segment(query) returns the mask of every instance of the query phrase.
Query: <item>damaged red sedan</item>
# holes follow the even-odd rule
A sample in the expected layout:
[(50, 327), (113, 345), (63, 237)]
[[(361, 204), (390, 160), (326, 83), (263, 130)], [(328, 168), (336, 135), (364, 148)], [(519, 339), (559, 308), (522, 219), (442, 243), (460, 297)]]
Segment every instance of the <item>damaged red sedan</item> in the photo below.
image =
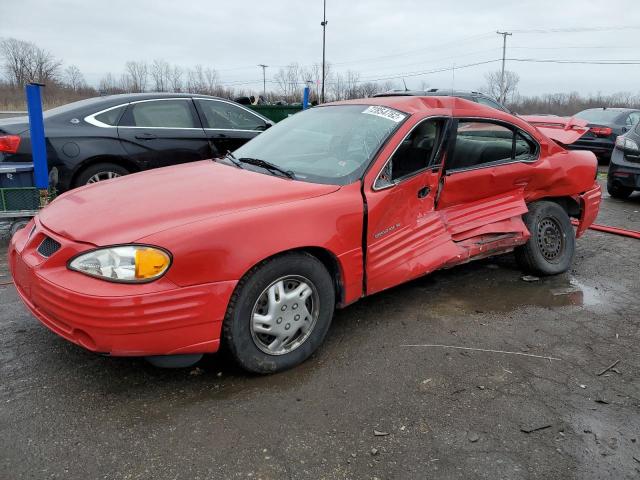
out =
[[(566, 150), (562, 145), (576, 140), (586, 131), (579, 126), (533, 126), (510, 114), (464, 100), (446, 97), (389, 97), (340, 102), (310, 109), (283, 121), (224, 158), (149, 171), (69, 191), (54, 201), (10, 241), (9, 262), (17, 290), (28, 308), (47, 327), (68, 340), (94, 352), (118, 356), (143, 356), (160, 365), (185, 366), (225, 344), (239, 364), (251, 372), (268, 373), (287, 369), (305, 360), (319, 347), (327, 333), (335, 309), (433, 271), (488, 256), (514, 251), (521, 268), (545, 276), (567, 271), (573, 259), (575, 241), (596, 218), (600, 200), (595, 157), (591, 152)], [(572, 228), (571, 217), (578, 219), (577, 229)]]

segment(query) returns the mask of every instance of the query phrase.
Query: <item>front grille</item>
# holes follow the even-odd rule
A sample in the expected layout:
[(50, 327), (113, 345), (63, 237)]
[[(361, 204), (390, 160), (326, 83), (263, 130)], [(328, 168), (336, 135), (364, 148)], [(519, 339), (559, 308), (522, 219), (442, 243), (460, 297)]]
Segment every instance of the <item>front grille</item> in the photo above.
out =
[(61, 244), (49, 237), (45, 237), (37, 249), (38, 253), (44, 257), (49, 257), (55, 253), (61, 248)]

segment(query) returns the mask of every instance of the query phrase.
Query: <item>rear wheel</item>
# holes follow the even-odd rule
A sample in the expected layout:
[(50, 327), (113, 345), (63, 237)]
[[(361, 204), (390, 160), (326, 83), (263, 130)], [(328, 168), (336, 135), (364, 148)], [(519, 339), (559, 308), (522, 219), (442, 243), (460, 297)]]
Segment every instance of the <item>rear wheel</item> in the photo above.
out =
[(130, 173), (127, 169), (119, 165), (112, 163), (99, 163), (97, 164), (91, 165), (82, 170), (77, 176), (74, 182), (74, 187), (77, 187), (94, 183), (126, 175)]
[(569, 216), (561, 206), (554, 202), (542, 201), (529, 204), (529, 211), (522, 217), (531, 235), (526, 244), (516, 249), (516, 259), (521, 267), (525, 270), (540, 275), (554, 275), (567, 271), (571, 264), (575, 249), (575, 234)]
[(324, 265), (316, 257), (303, 253), (289, 253), (269, 260), (257, 266), (239, 283), (230, 302), (224, 324), (224, 339), (235, 360), (246, 370), (257, 373), (272, 373), (290, 368), (303, 362), (317, 349), (324, 339), (330, 325), (335, 305), (335, 293), (332, 279)]
[(633, 192), (633, 188), (625, 187), (615, 182), (607, 181), (607, 190), (610, 196), (617, 199), (625, 199), (629, 197)]

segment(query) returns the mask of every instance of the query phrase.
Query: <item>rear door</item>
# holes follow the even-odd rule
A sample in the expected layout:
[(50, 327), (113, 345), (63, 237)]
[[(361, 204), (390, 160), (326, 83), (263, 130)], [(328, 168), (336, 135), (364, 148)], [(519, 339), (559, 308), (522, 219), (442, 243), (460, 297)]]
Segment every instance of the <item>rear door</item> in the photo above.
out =
[(437, 209), (442, 215), (448, 231), (455, 242), (462, 242), (468, 239), (488, 235), (484, 240), (492, 242), (491, 234), (497, 239), (512, 237), (522, 241), (528, 234), (520, 216), (528, 210), (524, 200), (524, 189), (532, 178), (539, 152), (539, 146), (531, 136), (511, 124), (489, 120), (461, 119), (454, 124), (454, 138), (450, 145), (437, 201)]
[(446, 119), (427, 119), (417, 124), (403, 139), (379, 173), (371, 189), (366, 193), (367, 209), (366, 255), (367, 293), (374, 293), (399, 284), (435, 269), (458, 252), (452, 243), (439, 214), (433, 210), (440, 172), (440, 164)]
[(125, 150), (131, 159), (137, 163), (142, 169), (160, 167), (211, 158), (211, 150), (205, 133), (201, 125), (191, 98), (164, 98), (133, 102), (129, 104), (118, 125), (118, 135)]
[(248, 141), (256, 136), (267, 128), (271, 126), (271, 122), (263, 118), (252, 111), (237, 104), (219, 99), (194, 98), (206, 134), (212, 146), (213, 156), (219, 156), (229, 151), (234, 151)]

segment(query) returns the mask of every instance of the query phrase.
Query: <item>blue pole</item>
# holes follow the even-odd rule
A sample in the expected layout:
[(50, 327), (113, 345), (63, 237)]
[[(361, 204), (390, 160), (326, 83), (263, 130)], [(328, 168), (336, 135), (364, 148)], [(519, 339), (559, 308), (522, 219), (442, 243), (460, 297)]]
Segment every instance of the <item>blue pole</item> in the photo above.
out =
[(304, 87), (303, 96), (303, 109), (307, 109), (309, 106), (309, 101), (310, 89), (308, 85)]
[(41, 95), (41, 88), (42, 84), (31, 83), (25, 87), (26, 92), (30, 131), (30, 137), (32, 149), (32, 159), (34, 167), (34, 179), (35, 187), (41, 190), (45, 190), (49, 188), (48, 179), (48, 168), (42, 104)]

